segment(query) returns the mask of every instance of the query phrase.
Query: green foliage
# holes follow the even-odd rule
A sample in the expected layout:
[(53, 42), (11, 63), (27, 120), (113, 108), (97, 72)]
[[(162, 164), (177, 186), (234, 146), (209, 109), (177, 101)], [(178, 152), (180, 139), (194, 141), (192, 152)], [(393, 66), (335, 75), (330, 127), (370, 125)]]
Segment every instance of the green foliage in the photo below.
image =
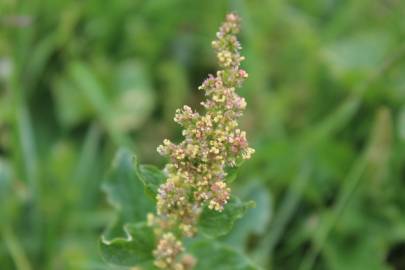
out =
[(134, 223), (125, 225), (124, 227), (126, 234), (126, 238), (115, 238), (110, 241), (102, 237), (100, 244), (100, 249), (105, 260), (110, 263), (125, 266), (132, 266), (136, 265), (140, 266), (145, 265), (151, 265), (154, 259), (152, 252), (155, 247), (155, 243), (153, 230), (144, 223)]
[(148, 214), (154, 210), (154, 203), (144, 195), (144, 185), (136, 171), (136, 169), (140, 167), (137, 162), (137, 158), (128, 149), (120, 149), (117, 153), (113, 162), (112, 167), (103, 185), (103, 189), (107, 196), (109, 203), (117, 210), (117, 216), (115, 221), (108, 229), (100, 241), (100, 246), (101, 252), (105, 260), (110, 263), (125, 266), (142, 265), (146, 263), (152, 263), (153, 257), (152, 252), (155, 246), (154, 234), (152, 229), (143, 222)]
[(207, 207), (203, 210), (201, 214), (198, 228), (200, 232), (209, 237), (213, 237), (214, 238), (225, 235), (231, 230), (236, 220), (241, 218), (245, 214), (248, 209), (255, 206), (255, 204), (253, 201), (247, 202), (242, 202), (239, 198), (235, 197), (231, 197), (231, 198), (224, 208), (222, 212), (213, 211)]
[(144, 196), (144, 187), (141, 181), (135, 171), (135, 167), (138, 166), (136, 158), (131, 152), (125, 149), (121, 149), (117, 153), (111, 169), (103, 185), (103, 189), (107, 195), (108, 200), (112, 206), (114, 206), (117, 211), (117, 219), (111, 228), (111, 230), (108, 234), (108, 238), (117, 235), (123, 228), (124, 224), (132, 222), (139, 222), (143, 221), (148, 213), (154, 211), (154, 205), (151, 200)]
[(191, 245), (190, 250), (195, 255), (199, 258), (198, 263), (195, 269), (198, 270), (214, 269), (223, 270), (258, 270), (259, 268), (254, 265), (249, 259), (236, 251), (230, 247), (214, 241), (197, 241)]
[(265, 185), (256, 181), (252, 181), (252, 182), (243, 187), (242, 199), (248, 201), (254, 201), (256, 207), (248, 209), (242, 219), (236, 222), (230, 233), (225, 238), (226, 243), (227, 243), (233, 247), (243, 251), (248, 242), (251, 238), (265, 233), (269, 224), (272, 219), (273, 209), (272, 201), (269, 193), (266, 189)]
[[(217, 69), (209, 43), (226, 11), (235, 10), (242, 16), (242, 38), (246, 60), (243, 65), (250, 75), (241, 93), (248, 100), (247, 114), (241, 124), (256, 151), (253, 159), (242, 166), (232, 186), (235, 193), (244, 201), (254, 200), (257, 207), (248, 210), (243, 218), (236, 220), (229, 235), (217, 238), (244, 253), (265, 269), (396, 269), (404, 269), (403, 250), (405, 239), (404, 197), (405, 129), (405, 94), (404, 21), (405, 1), (368, 1), (364, 0), (330, 1), (279, 0), (267, 1), (229, 1), (143, 0), (98, 1), (37, 0), (21, 1), (0, 0), (0, 147), (0, 268), (24, 270), (91, 270), (122, 269), (106, 265), (100, 257), (98, 242), (100, 232), (106, 225), (116, 220), (117, 211), (106, 205), (106, 196), (100, 189), (118, 147), (129, 146), (139, 155), (142, 163), (156, 164), (159, 169), (165, 163), (154, 150), (164, 137), (181, 139), (178, 128), (172, 121), (173, 111), (184, 103), (197, 108), (202, 97), (196, 89), (206, 74)], [(146, 183), (147, 193), (153, 197), (162, 178), (143, 179), (135, 170), (134, 178)], [(116, 234), (125, 238), (125, 233), (120, 226)], [(253, 181), (257, 187), (248, 192)], [(201, 263), (210, 263), (205, 257)]]
[[(158, 184), (165, 180), (164, 175), (159, 169), (150, 165), (139, 165), (136, 156), (126, 149), (120, 149), (117, 153), (113, 162), (112, 167), (103, 185), (103, 189), (107, 196), (109, 203), (117, 210), (117, 219), (100, 239), (100, 248), (104, 259), (109, 263), (124, 266), (142, 266), (148, 269), (153, 267), (153, 257), (152, 252), (156, 244), (155, 236), (151, 228), (146, 225), (144, 221), (148, 213), (153, 213), (153, 203), (146, 195), (155, 194)], [(216, 265), (220, 269), (255, 269), (247, 258), (233, 250), (228, 246), (212, 240), (194, 240), (191, 244), (191, 250), (195, 252), (199, 263), (197, 269), (207, 269)], [(202, 233), (210, 238), (226, 235), (232, 228), (236, 220), (241, 218), (250, 207), (255, 206), (253, 202), (244, 203), (238, 197), (233, 197), (221, 213), (206, 208), (201, 215), (199, 229)], [(218, 256), (206, 262), (205, 258), (211, 249), (219, 252)]]
[(151, 165), (140, 165), (136, 167), (136, 171), (146, 190), (148, 195), (149, 195), (154, 199), (156, 199), (157, 192), (160, 185), (161, 184), (166, 180), (166, 177), (164, 173), (159, 169), (155, 166)]

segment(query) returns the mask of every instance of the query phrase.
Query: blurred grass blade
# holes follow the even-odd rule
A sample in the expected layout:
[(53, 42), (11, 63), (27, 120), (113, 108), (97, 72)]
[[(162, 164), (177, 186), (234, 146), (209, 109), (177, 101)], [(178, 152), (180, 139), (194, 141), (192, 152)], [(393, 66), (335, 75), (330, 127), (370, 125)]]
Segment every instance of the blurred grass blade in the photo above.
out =
[(358, 110), (361, 104), (363, 96), (368, 88), (376, 81), (382, 77), (386, 73), (393, 68), (395, 64), (399, 63), (402, 58), (405, 57), (405, 45), (396, 50), (370, 73), (367, 79), (362, 81), (357, 85), (353, 95), (347, 98), (339, 107), (316, 126), (308, 131), (305, 137), (313, 138), (310, 141), (316, 141), (323, 138), (328, 137), (334, 134), (346, 125), (352, 118)]
[(4, 242), (7, 247), (14, 262), (17, 270), (31, 270), (33, 269), (30, 264), (22, 246), (21, 245), (16, 236), (9, 226), (8, 226), (1, 228), (1, 235)]
[[(314, 245), (302, 262), (299, 270), (308, 270), (313, 269), (313, 266), (318, 255), (323, 248), (329, 236), (339, 219), (344, 213), (344, 211), (353, 197), (360, 184), (367, 169), (371, 165), (375, 164), (375, 157), (379, 158), (382, 153), (389, 153), (389, 144), (386, 143), (389, 139), (391, 133), (390, 128), (390, 113), (385, 109), (381, 109), (377, 115), (374, 128), (369, 140), (369, 144), (362, 155), (355, 163), (346, 178), (343, 182), (343, 186), (338, 196), (337, 201), (332, 210), (331, 216), (321, 223), (316, 235), (314, 235), (313, 242)], [(385, 162), (380, 162), (379, 166), (385, 166)]]
[(92, 124), (89, 128), (85, 137), (78, 164), (75, 174), (74, 180), (79, 184), (84, 181), (86, 177), (89, 177), (89, 173), (95, 160), (97, 157), (97, 150), (98, 150), (101, 137), (101, 132), (97, 124)]
[(293, 216), (300, 202), (303, 191), (306, 187), (309, 181), (311, 174), (311, 166), (308, 161), (304, 163), (301, 168), (297, 177), (293, 183), (290, 187), (273, 219), (267, 234), (260, 242), (256, 256), (257, 261), (262, 265), (266, 266), (269, 262), (269, 258), (271, 259), (273, 252), (274, 247), (276, 246), (280, 239), (283, 235), (286, 228), (289, 222)]
[(22, 155), (24, 161), (25, 171), (25, 176), (28, 181), (33, 196), (36, 197), (39, 189), (38, 182), (38, 162), (35, 142), (33, 129), (32, 124), (28, 110), (24, 102), (18, 108), (16, 113), (18, 130), (18, 134)]
[(111, 117), (111, 112), (110, 105), (104, 93), (104, 91), (100, 83), (89, 67), (88, 67), (83, 63), (77, 62), (73, 62), (69, 68), (71, 76), (78, 88), (78, 90), (82, 92), (92, 107), (97, 116), (97, 117), (107, 130), (110, 135), (116, 144), (120, 146), (123, 145), (131, 145), (130, 140), (123, 134), (119, 132), (114, 128)]

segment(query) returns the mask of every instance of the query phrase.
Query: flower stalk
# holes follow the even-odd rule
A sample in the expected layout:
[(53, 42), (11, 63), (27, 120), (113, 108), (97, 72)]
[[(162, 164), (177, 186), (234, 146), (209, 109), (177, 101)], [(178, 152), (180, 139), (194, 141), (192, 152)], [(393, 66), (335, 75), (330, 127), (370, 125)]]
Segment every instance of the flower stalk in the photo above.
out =
[(226, 180), (227, 174), (227, 169), (238, 166), (242, 161), (250, 158), (254, 151), (249, 145), (246, 137), (246, 133), (238, 128), (238, 121), (246, 107), (246, 101), (236, 93), (236, 89), (240, 87), (249, 74), (239, 66), (244, 59), (240, 54), (241, 46), (236, 36), (240, 31), (239, 27), (240, 19), (236, 14), (230, 13), (218, 31), (212, 45), (216, 53), (220, 69), (215, 75), (210, 75), (202, 84), (199, 89), (205, 92), (206, 100), (201, 103), (205, 110), (205, 114), (201, 115), (187, 106), (177, 110), (173, 120), (183, 127), (182, 133), (184, 140), (178, 144), (174, 143), (167, 139), (156, 149), (160, 154), (169, 158), (169, 162), (165, 168), (167, 179), (159, 188), (157, 196), (157, 214), (148, 214), (148, 224), (153, 227), (158, 240), (157, 245), (154, 251), (155, 264), (159, 269), (178, 270), (192, 269), (196, 262), (192, 257), (186, 254), (181, 239), (185, 237), (193, 237), (197, 232), (197, 223), (202, 209), (206, 206), (213, 211), (222, 212), (231, 195), (231, 190)]

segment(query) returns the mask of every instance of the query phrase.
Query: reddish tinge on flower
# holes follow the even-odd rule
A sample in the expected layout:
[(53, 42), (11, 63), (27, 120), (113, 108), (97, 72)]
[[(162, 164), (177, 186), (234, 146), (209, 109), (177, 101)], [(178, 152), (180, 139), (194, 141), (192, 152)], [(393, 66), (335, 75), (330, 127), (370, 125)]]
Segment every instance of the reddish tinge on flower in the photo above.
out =
[(159, 187), (157, 198), (157, 216), (149, 216), (149, 225), (154, 226), (158, 239), (157, 247), (154, 252), (156, 266), (161, 269), (190, 269), (195, 263), (181, 264), (185, 257), (181, 257), (183, 247), (179, 239), (184, 236), (191, 237), (196, 233), (196, 224), (203, 207), (206, 206), (214, 211), (222, 211), (230, 198), (231, 190), (226, 182), (226, 168), (237, 166), (242, 160), (250, 158), (254, 150), (249, 147), (245, 132), (239, 129), (237, 121), (246, 107), (246, 101), (236, 93), (236, 88), (240, 87), (249, 74), (239, 66), (244, 59), (239, 52), (241, 46), (236, 37), (239, 32), (239, 18), (235, 13), (227, 14), (226, 20), (216, 35), (217, 39), (212, 42), (221, 69), (214, 75), (210, 75), (202, 84), (199, 89), (205, 92), (206, 100), (201, 103), (205, 110), (205, 114), (201, 115), (187, 106), (177, 110), (173, 120), (183, 127), (184, 140), (178, 144), (172, 142), (166, 139), (157, 149), (160, 154), (169, 158), (169, 162), (166, 167), (167, 181)]

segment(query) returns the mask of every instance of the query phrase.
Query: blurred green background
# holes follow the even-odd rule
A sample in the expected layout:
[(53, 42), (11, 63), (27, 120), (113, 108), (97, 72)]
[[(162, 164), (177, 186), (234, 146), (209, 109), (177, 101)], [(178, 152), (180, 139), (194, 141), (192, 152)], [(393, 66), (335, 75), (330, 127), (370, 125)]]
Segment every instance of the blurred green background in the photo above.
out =
[(57, 0), (0, 0), (0, 270), (118, 269), (107, 265), (101, 260), (97, 246), (98, 237), (114, 216), (99, 186), (118, 147), (130, 146), (143, 162), (163, 166), (165, 161), (154, 150), (165, 137), (180, 141), (180, 129), (172, 120), (175, 109), (185, 104), (197, 107), (202, 96), (197, 87), (207, 75), (217, 69), (210, 43), (226, 12), (236, 10), (243, 19), (241, 40), (246, 58), (244, 65), (250, 76), (240, 93), (247, 98), (248, 108), (242, 123), (256, 152), (252, 160), (245, 163), (234, 186), (234, 192), (256, 201), (258, 206), (238, 222), (231, 234), (223, 239), (244, 252), (265, 269), (376, 270), (405, 268), (405, 0), (255, 0), (223, 1), (151, 0), (79, 1)]

